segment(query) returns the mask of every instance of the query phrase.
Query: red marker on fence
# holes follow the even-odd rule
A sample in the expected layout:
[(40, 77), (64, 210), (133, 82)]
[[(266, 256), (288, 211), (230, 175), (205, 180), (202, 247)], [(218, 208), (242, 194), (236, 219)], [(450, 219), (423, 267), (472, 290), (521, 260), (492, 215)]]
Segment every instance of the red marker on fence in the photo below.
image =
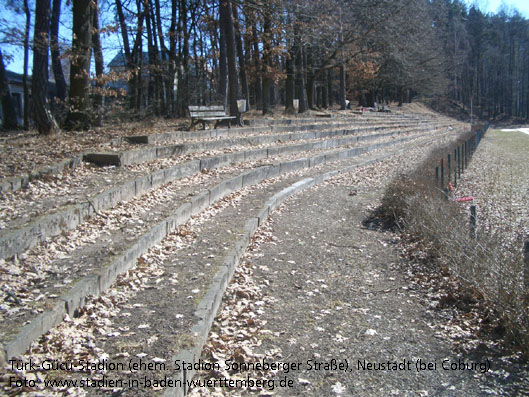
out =
[[(468, 202), (473, 201), (473, 196), (463, 196), (465, 197), (456, 198), (455, 201), (458, 202)], [(448, 184), (448, 190), (449, 192), (453, 192), (454, 190), (454, 188), (450, 182)]]
[(473, 197), (471, 196), (463, 196), (465, 197), (456, 198), (456, 201), (459, 202), (466, 202), (473, 201)]

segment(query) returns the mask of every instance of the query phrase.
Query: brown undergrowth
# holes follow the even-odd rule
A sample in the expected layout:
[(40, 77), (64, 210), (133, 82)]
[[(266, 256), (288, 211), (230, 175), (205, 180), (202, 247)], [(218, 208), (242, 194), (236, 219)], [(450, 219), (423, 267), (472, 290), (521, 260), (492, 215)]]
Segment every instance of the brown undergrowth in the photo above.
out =
[(461, 140), (447, 147), (434, 150), (422, 164), (409, 174), (397, 176), (387, 187), (380, 206), (377, 211), (377, 216), (384, 224), (402, 232), (406, 256), (423, 267), (429, 267), (433, 277), (455, 279), (457, 287), (446, 298), (457, 306), (462, 302), (471, 302), (482, 308), (485, 318), (480, 319), (479, 332), (486, 334), (492, 331), (503, 338), (506, 346), (516, 347), (529, 357), (529, 293), (524, 286), (523, 235), (510, 229), (515, 222), (505, 222), (491, 230), (486, 220), (477, 224), (477, 239), (472, 236), (469, 206), (447, 198), (435, 176), (435, 168), (445, 153), (452, 153)]

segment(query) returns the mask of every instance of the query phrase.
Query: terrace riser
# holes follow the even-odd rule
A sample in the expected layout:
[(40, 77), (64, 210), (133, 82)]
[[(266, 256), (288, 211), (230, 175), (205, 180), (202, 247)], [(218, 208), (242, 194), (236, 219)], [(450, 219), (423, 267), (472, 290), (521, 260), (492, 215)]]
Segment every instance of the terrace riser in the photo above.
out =
[[(357, 134), (389, 129), (389, 127), (364, 127), (366, 128), (343, 129), (332, 129), (324, 131), (305, 132), (299, 133), (256, 136), (249, 138), (232, 138), (218, 140), (172, 145), (149, 147), (114, 153), (89, 153), (84, 155), (84, 161), (91, 162), (103, 166), (111, 165), (116, 166), (125, 166), (137, 164), (158, 159), (211, 150), (220, 150), (229, 148), (235, 146), (247, 146), (271, 144), (278, 141), (284, 143), (297, 140), (312, 139), (318, 139), (342, 135)], [(423, 127), (412, 127), (408, 126), (399, 129), (425, 128)], [(428, 128), (435, 128), (435, 125), (428, 125)], [(286, 128), (290, 133), (292, 128)]]
[[(87, 295), (97, 295), (108, 288), (115, 280), (118, 275), (134, 266), (138, 258), (142, 255), (151, 247), (159, 243), (162, 239), (188, 220), (191, 215), (195, 214), (208, 207), (223, 197), (248, 185), (258, 183), (267, 178), (275, 177), (280, 174), (308, 168), (313, 164), (319, 163), (312, 158), (294, 160), (274, 165), (257, 168), (224, 181), (214, 187), (195, 196), (188, 202), (184, 203), (170, 216), (159, 222), (127, 249), (114, 257), (99, 271), (84, 278), (73, 286), (68, 293), (62, 295), (58, 303), (54, 305), (52, 310), (44, 313), (20, 330), (15, 338), (3, 344), (5, 355), (7, 359), (23, 353), (31, 343), (61, 321), (65, 314), (74, 315), (77, 308), (84, 304)], [(325, 155), (323, 163), (330, 163), (336, 160), (349, 158), (380, 148), (391, 146), (409, 141), (415, 138), (406, 137), (396, 140), (371, 145), (367, 147), (347, 149)], [(269, 210), (275, 208), (273, 203), (268, 206)]]
[[(88, 217), (97, 214), (99, 211), (113, 207), (122, 201), (137, 197), (150, 190), (155, 189), (169, 182), (204, 171), (235, 163), (289, 154), (294, 154), (312, 150), (327, 150), (341, 146), (398, 135), (402, 132), (392, 132), (362, 136), (356, 136), (345, 138), (339, 138), (303, 144), (266, 148), (247, 151), (229, 153), (217, 156), (207, 157), (200, 160), (194, 160), (127, 181), (111, 189), (101, 193), (84, 202), (74, 205), (50, 215), (44, 215), (22, 228), (5, 232), (0, 236), (0, 259), (5, 259), (22, 252), (49, 238), (76, 227)], [(424, 129), (415, 129), (416, 134)]]

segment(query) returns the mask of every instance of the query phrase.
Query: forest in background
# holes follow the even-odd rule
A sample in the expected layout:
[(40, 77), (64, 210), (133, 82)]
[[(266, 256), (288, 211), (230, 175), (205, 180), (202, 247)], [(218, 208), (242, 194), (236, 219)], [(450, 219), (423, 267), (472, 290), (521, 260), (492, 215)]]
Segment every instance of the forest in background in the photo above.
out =
[[(477, 117), (486, 119), (513, 118), (527, 120), (529, 116), (529, 22), (516, 12), (487, 14), (458, 0), (77, 0), (63, 4), (58, 0), (8, 0), (7, 8), (26, 17), (24, 26), (17, 25), (6, 15), (0, 21), (0, 43), (23, 47), (25, 56), (23, 78), (25, 106), (22, 127), (16, 119), (0, 46), (0, 92), (2, 97), (3, 127), (9, 129), (34, 127), (42, 134), (52, 134), (60, 128), (82, 130), (103, 124), (110, 115), (125, 111), (138, 116), (185, 117), (189, 105), (224, 104), (231, 115), (240, 116), (236, 100), (245, 98), (248, 108), (259, 109), (265, 115), (280, 104), (288, 113), (335, 106), (345, 109), (346, 100), (357, 100), (362, 107), (390, 101), (407, 102), (416, 97), (453, 101)], [(102, 39), (113, 36), (121, 51), (114, 68), (108, 68), (109, 59), (103, 59)], [(59, 28), (63, 19), (71, 20), (71, 41), (59, 40)], [(34, 60), (32, 70), (28, 70), (29, 56)]]

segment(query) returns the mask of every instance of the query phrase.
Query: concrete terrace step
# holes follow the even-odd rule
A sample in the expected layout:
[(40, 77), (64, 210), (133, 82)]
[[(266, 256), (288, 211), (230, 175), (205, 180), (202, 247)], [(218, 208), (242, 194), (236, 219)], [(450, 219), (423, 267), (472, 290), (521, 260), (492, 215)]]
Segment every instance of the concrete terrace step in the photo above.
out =
[(39, 180), (47, 176), (59, 174), (65, 170), (77, 167), (82, 162), (82, 156), (75, 157), (69, 158), (51, 165), (44, 166), (30, 173), (17, 176), (9, 177), (0, 179), (0, 194), (8, 192), (17, 191), (27, 186), (32, 181)]
[[(340, 163), (322, 165), (308, 169), (298, 168), (295, 174), (287, 175), (283, 178), (263, 184), (259, 177), (254, 182), (263, 186), (247, 187), (238, 203), (224, 206), (216, 215), (200, 225), (201, 231), (192, 244), (177, 251), (164, 253), (161, 260), (156, 260), (158, 268), (154, 278), (160, 277), (154, 288), (142, 289), (122, 307), (127, 315), (113, 318), (113, 328), (134, 331), (141, 328), (141, 332), (126, 332), (120, 336), (97, 338), (95, 342), (107, 352), (113, 362), (121, 361), (119, 354), (124, 346), (131, 357), (140, 352), (146, 340), (156, 333), (153, 350), (168, 362), (178, 359), (196, 363), (226, 286), (238, 262), (258, 225), (264, 221), (270, 212), (291, 195), (328, 177), (389, 154), (374, 154), (368, 158), (343, 159)], [(158, 257), (157, 253), (163, 250), (164, 242), (160, 239), (160, 243), (147, 257)], [(187, 375), (189, 380), (193, 375), (192, 371), (185, 374), (181, 372), (176, 375), (177, 380)], [(183, 390), (171, 389), (168, 393), (183, 395)], [(13, 342), (5, 351), (13, 351)], [(421, 141), (423, 145), (433, 138), (428, 138)], [(395, 146), (393, 152), (404, 150)], [(164, 373), (156, 374), (163, 378)], [(135, 376), (143, 375), (139, 371)], [(154, 285), (154, 279), (149, 284)], [(417, 141), (409, 144), (416, 145)]]
[[(32, 173), (0, 179), (0, 193), (13, 192), (28, 187), (29, 183), (33, 181), (38, 181), (45, 177), (52, 175), (57, 175), (68, 169), (72, 169), (78, 167), (81, 163), (83, 155), (82, 154), (54, 164), (42, 167)], [(223, 136), (236, 136), (240, 133), (245, 133), (245, 128), (240, 129), (232, 129), (191, 132), (182, 131), (173, 133), (159, 134), (148, 136), (130, 137), (129, 141), (140, 143), (159, 143), (164, 142), (168, 139), (173, 140), (190, 140), (204, 138), (213, 138)], [(275, 132), (284, 131), (281, 126), (308, 124), (317, 124), (322, 123), (321, 118), (308, 118), (304, 119), (278, 120), (263, 120), (263, 127), (250, 128), (250, 132), (256, 133), (263, 132), (276, 128)], [(123, 141), (123, 138), (114, 139), (111, 146), (120, 146)], [(347, 117), (338, 117), (337, 119), (353, 121), (355, 118)], [(366, 117), (363, 121), (370, 121)], [(325, 120), (326, 124), (331, 121)], [(376, 121), (372, 117), (371, 121)]]
[(368, 120), (356, 121), (343, 121), (339, 119), (331, 122), (316, 123), (305, 125), (276, 125), (260, 127), (248, 127), (225, 129), (218, 129), (195, 131), (191, 132), (187, 131), (179, 131), (157, 134), (130, 136), (126, 138), (129, 142), (141, 144), (163, 144), (175, 142), (181, 143), (199, 140), (240, 137), (257, 136), (282, 132), (301, 132), (309, 130), (323, 130), (333, 128), (344, 127), (355, 128), (368, 126), (371, 127), (405, 127), (419, 124), (421, 123), (406, 121), (406, 123), (398, 121), (387, 121), (375, 123)]
[[(0, 178), (0, 193), (3, 193), (17, 191), (28, 186), (30, 182), (39, 180), (47, 176), (56, 175), (68, 169), (72, 169), (76, 167), (81, 163), (83, 156), (81, 153), (80, 155), (49, 165), (43, 166), (31, 173), (5, 178)], [(215, 130), (210, 130), (206, 131), (191, 132), (187, 131), (180, 131), (176, 133), (179, 137), (181, 139), (194, 139), (198, 136), (204, 138), (211, 137), (211, 131), (217, 131)], [(138, 138), (130, 137), (129, 141), (140, 143), (149, 143), (141, 141), (146, 138), (141, 136)], [(122, 142), (123, 138), (116, 138), (113, 143), (119, 146), (120, 142)], [(266, 127), (261, 129), (257, 128), (254, 129), (256, 133), (260, 130), (265, 131), (269, 129)], [(316, 122), (321, 122), (321, 119), (310, 119)], [(220, 134), (223, 134), (222, 130), (218, 130)], [(170, 137), (175, 133), (169, 133)], [(158, 134), (160, 137), (166, 134)]]
[[(125, 323), (132, 331), (143, 324), (152, 325), (140, 334), (128, 335), (124, 338), (116, 337), (106, 342), (100, 339), (96, 343), (114, 360), (121, 361), (118, 357), (119, 348), (125, 344), (132, 347), (129, 352), (136, 355), (141, 339), (146, 340), (155, 334), (160, 337), (152, 348), (163, 352), (162, 358), (168, 362), (172, 359), (182, 359), (189, 350), (196, 352), (193, 356), (200, 356), (201, 349), (227, 284), (233, 273), (236, 264), (244, 252), (258, 224), (266, 219), (269, 211), (279, 204), (281, 200), (294, 193), (300, 184), (291, 189), (290, 186), (297, 183), (301, 177), (296, 175), (261, 187), (246, 193), (239, 203), (227, 206), (201, 226), (201, 233), (192, 244), (167, 256), (158, 265), (164, 273), (173, 275), (180, 280), (194, 280), (173, 285), (168, 277), (159, 283), (157, 289), (142, 290), (127, 303), (125, 310), (131, 316), (115, 318), (113, 326), (122, 329)], [(164, 294), (164, 300), (159, 299), (164, 290), (172, 290), (172, 294)], [(176, 375), (169, 373), (158, 373), (161, 377)], [(179, 317), (186, 320), (173, 320)], [(184, 375), (179, 373), (176, 378)], [(135, 377), (143, 374), (137, 373)]]
[[(399, 113), (388, 113), (366, 112), (364, 114), (358, 115), (352, 113), (338, 114), (334, 115), (330, 120), (348, 120), (352, 122), (355, 122), (361, 119), (368, 120), (375, 120), (386, 119), (399, 121), (412, 119), (425, 119), (417, 115), (410, 115)], [(330, 119), (324, 119), (317, 117), (298, 117), (300, 118), (271, 119), (265, 118), (261, 119), (245, 120), (245, 125), (253, 127), (280, 125), (287, 125), (320, 123), (328, 121)], [(428, 115), (424, 118), (429, 118)]]
[[(135, 265), (138, 258), (147, 252), (149, 248), (159, 243), (162, 239), (188, 220), (192, 214), (197, 214), (224, 197), (244, 187), (253, 185), (263, 180), (299, 170), (316, 167), (335, 167), (331, 162), (349, 158), (381, 148), (392, 146), (413, 139), (410, 137), (363, 147), (343, 150), (332, 153), (329, 157), (322, 155), (309, 158), (293, 160), (278, 164), (257, 168), (223, 181), (214, 186), (194, 196), (186, 202), (177, 207), (172, 214), (157, 222), (145, 233), (139, 237), (130, 245), (108, 259), (97, 268), (85, 275), (65, 292), (59, 290), (60, 296), (46, 301), (44, 307), (45, 311), (21, 328), (16, 329), (12, 323), (3, 333), (2, 342), (6, 359), (21, 354), (28, 348), (29, 344), (62, 320), (65, 314), (74, 315), (77, 308), (83, 305), (87, 296), (100, 294), (110, 286), (119, 274)], [(20, 327), (27, 320), (20, 321)]]
[[(127, 173), (121, 173), (121, 177), (110, 182), (114, 187), (93, 195), (88, 189), (77, 195), (77, 203), (70, 196), (63, 207), (58, 207), (56, 202), (51, 199), (49, 211), (41, 211), (39, 215), (29, 216), (30, 221), (24, 222), (29, 218), (21, 218), (21, 220), (8, 223), (8, 227), (0, 233), (0, 259), (4, 259), (20, 253), (51, 237), (58, 235), (64, 231), (73, 229), (83, 222), (87, 217), (96, 215), (100, 211), (114, 206), (121, 202), (143, 194), (152, 189), (157, 188), (168, 182), (233, 163), (240, 163), (282, 155), (305, 152), (312, 150), (326, 150), (338, 147), (401, 134), (400, 131), (391, 133), (375, 134), (364, 136), (356, 136), (345, 138), (334, 138), (310, 143), (294, 145), (283, 145), (266, 148), (228, 153), (216, 156), (212, 156), (186, 162), (131, 179), (125, 179)], [(104, 185), (110, 183), (105, 180)], [(86, 187), (91, 184), (85, 183)]]
[[(131, 150), (115, 152), (93, 153), (88, 153), (84, 155), (83, 160), (100, 165), (106, 165), (123, 166), (137, 164), (156, 159), (177, 156), (181, 156), (185, 154), (202, 152), (212, 150), (221, 150), (227, 148), (264, 145), (270, 145), (279, 142), (286, 144), (298, 140), (311, 140), (355, 134), (365, 134), (370, 132), (386, 130), (410, 130), (414, 128), (419, 129), (424, 128), (424, 126), (410, 124), (406, 125), (402, 125), (397, 128), (382, 126), (369, 126), (350, 129), (337, 129), (337, 125), (332, 128), (323, 124), (319, 129), (312, 125), (311, 132), (304, 132), (292, 133), (292, 131), (286, 134), (260, 135), (248, 137), (234, 138), (222, 138), (215, 140), (171, 145), (153, 146), (149, 146)], [(439, 125), (436, 123), (430, 123), (427, 128), (434, 128)], [(305, 127), (301, 130), (306, 131)]]

